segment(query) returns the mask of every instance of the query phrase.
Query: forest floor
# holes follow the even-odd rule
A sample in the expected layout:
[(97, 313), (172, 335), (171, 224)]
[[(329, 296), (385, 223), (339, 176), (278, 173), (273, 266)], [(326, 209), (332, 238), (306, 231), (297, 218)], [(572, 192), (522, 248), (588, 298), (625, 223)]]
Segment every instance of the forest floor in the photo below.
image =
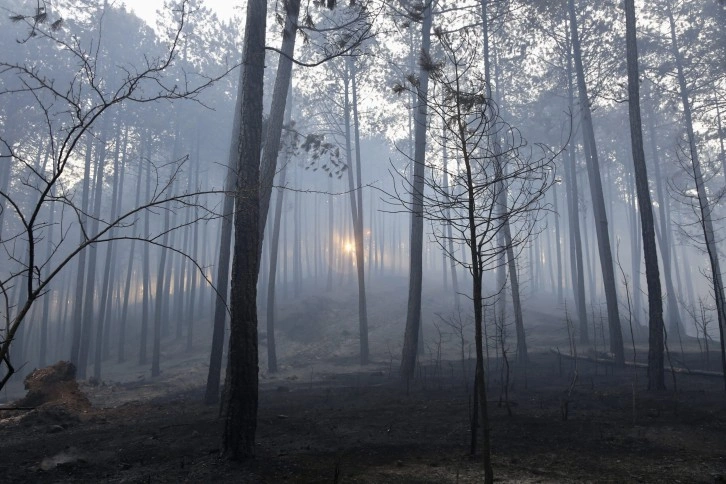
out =
[[(145, 382), (82, 388), (96, 405), (84, 410), (59, 411), (56, 407), (4, 413), (0, 426), (0, 474), (3, 482), (361, 482), (373, 483), (400, 482), (442, 483), (482, 482), (483, 476), (481, 457), (469, 455), (469, 395), (456, 368), (461, 363), (444, 361), (438, 366), (419, 368), (419, 379), (406, 392), (384, 363), (361, 367), (336, 360), (344, 371), (309, 380), (303, 377), (264, 381), (261, 387), (256, 460), (250, 465), (231, 464), (219, 458), (221, 427), (217, 407), (201, 405), (202, 388), (180, 389), (160, 397), (137, 398)], [(551, 353), (533, 354), (525, 382), (519, 377), (509, 395), (511, 417), (500, 402), (499, 385), (491, 380), (489, 400), (494, 470), (497, 482), (722, 482), (726, 477), (726, 400), (720, 383), (706, 377), (678, 376), (678, 391), (653, 394), (633, 389), (633, 372), (616, 372), (584, 362), (578, 363), (578, 377), (570, 393), (574, 367)], [(107, 407), (113, 393), (124, 404)], [(641, 388), (645, 376), (642, 370), (635, 389)], [(569, 413), (563, 420), (564, 401)]]
[[(132, 362), (106, 369), (102, 384), (78, 383), (90, 402), (72, 402), (26, 410), (0, 411), (0, 482), (94, 482), (407, 483), (460, 483), (484, 481), (481, 453), (470, 456), (471, 340), (464, 341), (465, 364), (458, 330), (471, 334), (471, 327), (454, 317), (437, 318), (433, 311), (442, 304), (435, 296), (424, 296), (426, 348), (409, 389), (402, 385), (397, 373), (405, 305), (387, 296), (401, 293), (381, 284), (370, 290), (370, 332), (373, 363), (362, 367), (357, 362), (355, 293), (306, 296), (280, 310), (278, 340), (281, 370), (273, 376), (265, 368), (265, 339), (261, 334), (260, 395), (256, 456), (251, 464), (228, 463), (219, 457), (222, 428), (218, 407), (201, 404), (208, 355), (200, 342), (209, 335), (200, 335), (199, 351), (190, 353), (168, 343), (159, 378)], [(579, 359), (578, 363), (553, 353), (551, 348), (569, 348), (564, 310), (547, 306), (547, 301), (531, 300), (526, 317), (530, 358), (527, 367), (510, 366), (509, 413), (502, 394), (503, 364), (493, 348), (489, 351), (488, 398), (494, 471), (496, 482), (654, 482), (726, 482), (726, 396), (721, 378), (678, 374), (675, 383), (667, 372), (668, 392), (647, 393), (645, 369), (620, 369)], [(694, 338), (671, 344), (671, 361), (697, 369), (703, 357)], [(637, 347), (640, 362), (648, 353), (642, 341)], [(717, 353), (711, 352), (711, 370), (719, 363)]]

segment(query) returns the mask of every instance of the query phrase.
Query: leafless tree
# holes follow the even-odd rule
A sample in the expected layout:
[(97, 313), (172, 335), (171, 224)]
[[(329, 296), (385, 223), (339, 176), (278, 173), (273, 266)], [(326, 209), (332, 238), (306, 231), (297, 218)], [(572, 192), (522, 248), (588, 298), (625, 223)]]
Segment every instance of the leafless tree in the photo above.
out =
[[(477, 56), (480, 51), (477, 35), (464, 32), (446, 33), (435, 29), (437, 59), (423, 55), (420, 62), (440, 94), (428, 97), (427, 107), (433, 116), (442, 120), (446, 128), (446, 134), (429, 133), (430, 139), (446, 146), (461, 159), (461, 170), (450, 169), (432, 160), (426, 163), (425, 192), (421, 193), (422, 217), (430, 222), (436, 242), (446, 254), (468, 270), (472, 277), (471, 297), (474, 313), (476, 355), (475, 388), (475, 407), (481, 414), (483, 434), (483, 448), (486, 482), (492, 482), (486, 391), (484, 380), (484, 358), (483, 341), (484, 301), (483, 274), (497, 267), (502, 250), (511, 250), (516, 257), (534, 233), (540, 216), (546, 208), (543, 197), (553, 181), (552, 165), (555, 154), (545, 150), (540, 157), (534, 157), (534, 150), (528, 147), (520, 132), (502, 119), (496, 105), (488, 95), (483, 74), (478, 68)], [(400, 177), (392, 199), (413, 213), (415, 209), (409, 195), (415, 191), (412, 182)], [(411, 76), (406, 84), (397, 84), (393, 89), (398, 92), (417, 90), (420, 80)], [(449, 251), (451, 238), (456, 245), (461, 244), (468, 248), (469, 258), (464, 259)], [(510, 245), (502, 246), (498, 234), (510, 227)], [(453, 228), (451, 236), (446, 228), (447, 224)], [(444, 170), (448, 184), (444, 186)]]
[[(712, 164), (702, 165), (697, 155), (697, 149), (692, 140), (693, 130), (687, 130), (687, 147), (680, 146), (678, 159), (682, 169), (678, 174), (669, 180), (669, 189), (673, 198), (678, 201), (688, 214), (686, 222), (677, 224), (679, 231), (698, 249), (708, 257), (709, 265), (708, 271), (703, 271), (704, 275), (711, 285), (712, 295), (714, 299), (721, 344), (722, 368), (726, 374), (726, 348), (724, 342), (724, 334), (726, 327), (726, 298), (718, 248), (718, 233), (713, 226), (719, 222), (718, 208), (726, 197), (726, 187), (722, 186), (714, 190), (710, 190), (711, 180), (719, 173), (714, 159)], [(726, 375), (724, 381), (726, 389)]]
[[(101, 65), (102, 36), (89, 46), (70, 33), (62, 31), (59, 23), (39, 14), (15, 15), (14, 20), (25, 23), (32, 35), (32, 42), (44, 42), (66, 60), (69, 72), (53, 74), (68, 81), (56, 82), (44, 66), (29, 59), (24, 62), (0, 61), (0, 99), (23, 99), (28, 108), (25, 112), (32, 117), (42, 135), (43, 143), (31, 145), (0, 137), (3, 154), (2, 162), (12, 164), (16, 186), (0, 191), (4, 209), (6, 231), (0, 239), (0, 247), (7, 259), (0, 276), (0, 296), (3, 302), (4, 328), (0, 329), (0, 360), (3, 366), (0, 388), (4, 386), (16, 370), (9, 357), (12, 344), (33, 306), (48, 292), (51, 282), (82, 252), (98, 243), (114, 240), (138, 240), (176, 252), (193, 261), (190, 255), (163, 243), (165, 236), (187, 224), (171, 225), (160, 230), (144, 231), (136, 223), (147, 212), (157, 216), (167, 211), (192, 211), (188, 224), (216, 217), (216, 213), (202, 204), (214, 190), (177, 193), (173, 191), (174, 181), (183, 169), (186, 156), (152, 167), (154, 187), (151, 196), (127, 210), (108, 217), (86, 212), (79, 203), (75, 188), (78, 175), (72, 172), (79, 160), (81, 147), (95, 135), (96, 126), (112, 117), (123, 105), (197, 99), (203, 90), (225, 75), (228, 71), (215, 76), (191, 74), (182, 79), (167, 75), (174, 65), (187, 15), (187, 2), (183, 0), (177, 13), (178, 23), (167, 49), (157, 57), (146, 57), (139, 66), (120, 65), (114, 79), (103, 77)], [(42, 149), (47, 149), (44, 163), (37, 163)], [(53, 231), (57, 232), (49, 249), (44, 251)], [(72, 240), (76, 233), (81, 233), (77, 241)]]

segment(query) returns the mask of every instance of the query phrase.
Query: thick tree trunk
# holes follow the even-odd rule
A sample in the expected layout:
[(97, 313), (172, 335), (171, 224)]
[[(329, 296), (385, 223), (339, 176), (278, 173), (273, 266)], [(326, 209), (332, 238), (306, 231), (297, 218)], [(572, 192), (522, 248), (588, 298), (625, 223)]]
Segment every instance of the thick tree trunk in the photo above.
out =
[[(423, 236), (423, 195), (424, 189), (428, 86), (429, 82), (428, 72), (423, 66), (419, 72), (416, 102), (416, 108), (414, 112), (414, 126), (415, 132), (412, 189), (412, 201), (410, 247), (409, 288), (406, 325), (400, 372), (403, 379), (408, 380), (413, 379), (418, 351), (418, 346), (421, 318), (422, 268)], [(432, 19), (432, 12), (431, 3), (427, 1), (423, 13), (421, 44), (421, 52), (428, 56), (430, 46), (430, 38)]]
[(224, 426), (222, 446), (222, 454), (233, 460), (250, 460), (254, 455), (254, 449), (257, 417), (258, 389), (257, 285), (260, 256), (260, 231), (249, 229), (260, 227), (260, 159), (261, 151), (266, 17), (267, 3), (260, 0), (248, 3), (245, 29), (241, 76), (241, 96), (237, 105), (242, 108), (239, 132), (232, 135), (239, 138), (235, 199), (234, 242), (230, 302), (231, 323), (227, 370), (223, 406)]
[(592, 198), (601, 268), (603, 276), (603, 284), (605, 293), (609, 327), (610, 349), (614, 356), (616, 362), (621, 366), (624, 362), (624, 347), (619, 314), (614, 271), (602, 185), (596, 145), (582, 59), (574, 0), (569, 0), (570, 31), (573, 49), (578, 89), (584, 141), (588, 164), (588, 176)]
[(649, 324), (648, 385), (649, 390), (665, 390), (664, 373), (664, 333), (662, 299), (653, 216), (643, 144), (642, 127), (640, 107), (640, 95), (635, 6), (634, 0), (625, 0), (627, 65), (628, 73), (628, 95), (631, 141), (635, 171), (635, 178), (642, 230), (643, 244), (648, 292)]

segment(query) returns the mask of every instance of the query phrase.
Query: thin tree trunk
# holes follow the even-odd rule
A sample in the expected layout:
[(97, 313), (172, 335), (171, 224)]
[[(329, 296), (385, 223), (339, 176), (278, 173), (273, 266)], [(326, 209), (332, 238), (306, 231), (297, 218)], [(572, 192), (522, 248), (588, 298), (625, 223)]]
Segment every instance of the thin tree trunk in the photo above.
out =
[[(84, 379), (86, 375), (93, 331), (94, 323), (97, 317), (94, 313), (96, 286), (97, 244), (92, 244), (88, 249), (88, 270), (86, 278), (86, 291), (84, 305), (81, 339), (77, 369), (77, 375), (79, 379)], [(98, 231), (102, 207), (103, 183), (103, 177), (107, 151), (106, 147), (108, 118), (104, 118), (96, 156), (94, 199), (93, 217), (90, 222), (89, 233), (93, 237)]]
[[(285, 162), (282, 168), (279, 177), (279, 186), (276, 197), (274, 217), (272, 229), (272, 237), (270, 245), (269, 275), (268, 280), (266, 321), (267, 325), (268, 370), (271, 374), (277, 372), (277, 364), (275, 330), (275, 307), (276, 285), (277, 265), (279, 249), (280, 229), (284, 199), (284, 194), (286, 183), (287, 167), (291, 160), (291, 156), (287, 153), (285, 158)], [(292, 103), (290, 99), (286, 107), (286, 116), (289, 124), (291, 118), (291, 109)], [(291, 84), (287, 89), (292, 90)], [(291, 98), (290, 92), (287, 97)]]
[[(167, 302), (168, 296), (168, 286), (166, 272), (167, 248), (169, 246), (170, 210), (164, 211), (164, 223), (163, 234), (161, 242), (161, 251), (158, 269), (156, 279), (155, 302), (155, 314), (154, 319), (151, 376), (156, 378), (160, 373), (160, 354), (161, 336), (163, 321), (163, 312)], [(173, 192), (173, 181), (171, 191)]]
[[(423, 204), (427, 118), (427, 105), (429, 74), (425, 67), (421, 67), (419, 73), (414, 120), (415, 135), (413, 164), (411, 225), (410, 242), (409, 291), (408, 295), (407, 316), (400, 372), (402, 377), (407, 381), (413, 378), (418, 350), (419, 335), (421, 322), (422, 267), (423, 237)], [(421, 54), (428, 56), (430, 48), (430, 35), (432, 20), (432, 7), (431, 2), (426, 2), (422, 14)]]
[[(640, 274), (641, 276), (641, 254), (642, 240), (639, 234), (638, 228), (639, 224), (639, 209), (637, 206), (637, 202), (634, 198), (627, 203), (628, 215), (630, 226), (630, 235), (632, 262), (632, 282), (631, 287), (632, 291), (633, 303), (632, 315), (635, 322), (640, 326), (640, 318), (642, 314), (641, 291)], [(635, 177), (632, 173), (627, 182), (628, 192), (634, 196), (636, 194), (635, 181)]]
[[(142, 317), (140, 335), (139, 365), (145, 365), (147, 362), (148, 332), (149, 315), (151, 275), (150, 274), (150, 245), (147, 243), (143, 243), (143, 285), (144, 289), (142, 301)], [(146, 168), (145, 200), (149, 200), (151, 196), (151, 164), (147, 160)], [(146, 211), (144, 219), (144, 234), (148, 235), (150, 232), (150, 212)], [(147, 159), (150, 159), (151, 145), (150, 137), (147, 131), (146, 143)]]
[[(464, 164), (466, 172), (467, 202), (469, 229), (469, 240), (472, 274), (472, 296), (474, 307), (475, 339), (476, 356), (475, 389), (477, 395), (478, 407), (481, 417), (482, 439), (482, 449), (484, 462), (485, 476), (484, 483), (489, 484), (493, 483), (493, 470), (491, 462), (490, 433), (488, 415), (488, 406), (485, 379), (483, 341), (484, 316), (483, 311), (482, 265), (481, 258), (478, 248), (478, 241), (477, 224), (475, 219), (476, 207), (476, 197), (471, 165), (468, 154), (464, 152)], [(462, 140), (466, 139), (462, 132)], [(472, 428), (472, 432), (476, 432), (476, 428)], [(476, 404), (473, 412), (477, 411)], [(464, 128), (460, 124), (460, 131)]]
[[(566, 168), (565, 172), (567, 197), (568, 197), (569, 230), (571, 235), (571, 244), (574, 249), (571, 254), (572, 285), (579, 325), (578, 330), (580, 344), (589, 344), (584, 275), (583, 252), (580, 224), (578, 180), (575, 151), (575, 146), (570, 140), (570, 146), (567, 151)], [(574, 113), (574, 91), (572, 79), (573, 74), (570, 36), (567, 36), (567, 70), (568, 100), (570, 111)]]
[[(114, 253), (115, 244), (111, 241), (106, 244), (106, 259), (104, 264), (103, 283), (100, 301), (100, 316), (96, 336), (94, 356), (94, 378), (99, 382), (101, 378), (101, 370), (103, 350), (104, 335), (109, 332), (108, 327), (110, 319), (110, 308), (111, 264)], [(125, 156), (127, 135), (128, 131), (126, 129), (123, 138), (123, 157), (120, 161), (121, 151), (120, 147), (121, 141), (121, 134), (117, 132), (114, 154), (114, 170), (112, 186), (112, 197), (111, 220), (115, 220), (118, 215), (118, 198), (120, 179), (120, 164), (125, 163)], [(109, 238), (113, 237), (114, 232), (112, 229), (109, 233)]]
[[(193, 337), (192, 328), (193, 324), (196, 319), (196, 294), (201, 278), (199, 272), (195, 267), (190, 274), (190, 292), (188, 300), (188, 304), (187, 317), (189, 322), (189, 326), (187, 344), (187, 352), (192, 350)], [(192, 253), (196, 257), (200, 257), (198, 249), (199, 233), (198, 235), (200, 223), (195, 223), (193, 228), (192, 237)], [(200, 164), (198, 161), (195, 171), (195, 186), (199, 186), (200, 170)], [(224, 330), (224, 316), (223, 314), (221, 329)], [(221, 370), (221, 363), (216, 370), (218, 375)], [(195, 198), (195, 203), (199, 203), (199, 194)], [(217, 392), (214, 394), (218, 394), (218, 385), (219, 377), (217, 377)], [(221, 244), (216, 247), (222, 248)], [(200, 146), (198, 141), (197, 146)], [(216, 304), (216, 298), (214, 300)]]
[(557, 297), (560, 304), (563, 300), (563, 281), (564, 277), (563, 273), (562, 252), (562, 248), (560, 228), (559, 198), (557, 194), (557, 187), (558, 183), (556, 182), (553, 186), (554, 207), (555, 207), (554, 215), (555, 223), (555, 237), (554, 250), (556, 251), (557, 271)]
[[(271, 374), (277, 372), (276, 340), (275, 337), (275, 317), (274, 313), (275, 305), (275, 295), (278, 253), (279, 251), (280, 225), (284, 198), (284, 189), (280, 188), (277, 193), (274, 216), (271, 246), (267, 299), (267, 314), (266, 312), (267, 326), (268, 370)], [(284, 187), (286, 182), (287, 164), (288, 159), (281, 170), (279, 181), (280, 186)]]
[(685, 334), (683, 327), (678, 304), (675, 287), (673, 283), (673, 261), (674, 255), (671, 240), (672, 232), (670, 218), (665, 211), (670, 200), (663, 185), (663, 175), (661, 171), (661, 163), (657, 146), (657, 131), (655, 123), (655, 114), (651, 103), (649, 103), (650, 108), (647, 117), (650, 134), (650, 149), (653, 162), (656, 186), (656, 193), (661, 231), (659, 242), (661, 250), (661, 257), (663, 264), (666, 292), (668, 331), (672, 334)]
[(678, 45), (673, 14), (670, 7), (667, 12), (670, 26), (671, 42), (672, 51), (676, 64), (680, 95), (683, 109), (689, 145), (689, 152), (693, 171), (692, 176), (696, 186), (700, 218), (699, 222), (703, 231), (706, 249), (709, 259), (711, 271), (711, 279), (716, 305), (721, 347), (722, 365), (724, 376), (724, 386), (726, 390), (726, 342), (724, 341), (726, 328), (726, 301), (718, 251), (716, 243), (711, 213), (712, 209), (706, 193), (693, 126), (691, 106), (683, 66), (683, 60)]
[[(78, 366), (79, 362), (80, 353), (83, 316), (83, 301), (86, 272), (86, 251), (81, 251), (78, 255), (77, 265), (78, 267), (73, 309), (72, 314), (73, 321), (71, 354), (70, 359), (73, 364)], [(84, 175), (82, 188), (81, 211), (79, 218), (79, 223), (85, 227), (90, 195), (91, 166), (92, 148), (92, 137), (89, 133), (86, 140), (85, 153)], [(79, 243), (84, 243), (86, 239), (82, 231)]]
[[(445, 241), (447, 248), (444, 252), (445, 258), (448, 257), (451, 274), (452, 285), (455, 299), (455, 308), (457, 312), (460, 311), (460, 299), (458, 279), (456, 269), (456, 262), (453, 241), (452, 225), (450, 221), (450, 211), (448, 207), (450, 202), (448, 168), (448, 156), (446, 141), (446, 135), (447, 131), (446, 126), (443, 126), (443, 184), (445, 200), (447, 207), (444, 213), (446, 219), (445, 226)], [(443, 271), (446, 272), (446, 266)]]
[[(364, 242), (363, 231), (362, 172), (361, 166), (362, 162), (361, 158), (357, 91), (357, 70), (353, 59), (347, 58), (346, 63), (346, 69), (351, 82), (352, 94), (353, 125), (355, 148), (355, 163), (356, 181), (355, 186), (351, 188), (351, 207), (356, 207), (352, 212), (353, 216), (352, 220), (355, 243), (355, 251), (359, 296), (359, 325), (360, 359), (361, 365), (367, 365), (369, 357), (367, 309), (365, 278)], [(346, 89), (346, 131), (350, 139), (350, 107)], [(352, 169), (348, 169), (349, 177), (352, 178)], [(357, 194), (357, 199), (352, 198)], [(352, 159), (348, 158), (350, 163)]]
[(724, 178), (725, 186), (726, 184), (726, 143), (724, 139), (724, 132), (723, 127), (722, 120), (721, 105), (717, 96), (715, 99), (717, 119), (717, 136), (719, 140), (720, 148), (720, 154), (722, 166), (722, 175)]
[(574, 0), (569, 0), (569, 6), (570, 26), (578, 89), (584, 140), (588, 163), (588, 174), (595, 218), (601, 269), (603, 276), (603, 285), (605, 293), (609, 326), (610, 348), (618, 365), (622, 366), (624, 362), (624, 350), (616, 290), (614, 270), (608, 230), (608, 224), (600, 175), (600, 171), (594, 132), (583, 66)]
[[(118, 362), (121, 363), (125, 361), (125, 352), (126, 330), (128, 326), (128, 311), (130, 295), (130, 291), (133, 272), (133, 266), (136, 244), (136, 240), (132, 239), (130, 248), (123, 301), (119, 326), (117, 357)], [(142, 183), (142, 167), (140, 166), (137, 174), (136, 195), (136, 201), (140, 200)], [(138, 303), (138, 298), (134, 296), (134, 300)]]
[(328, 265), (326, 289), (328, 292), (332, 291), (333, 285), (334, 259), (334, 205), (333, 207), (334, 198), (332, 194), (332, 182), (330, 178), (328, 178), (328, 200), (327, 202), (328, 208), (328, 259), (327, 257)]
[(259, 233), (261, 253), (266, 221), (272, 192), (272, 186), (276, 169), (286, 105), (292, 77), (292, 59), (295, 45), (300, 6), (300, 0), (289, 0), (285, 2), (286, 14), (285, 24), (273, 91), (269, 118), (265, 135), (265, 145), (262, 155), (260, 170), (261, 183), (260, 188), (260, 222)]
[[(42, 368), (46, 366), (46, 360), (48, 336), (49, 315), (53, 292), (50, 292), (43, 297), (43, 307), (40, 333), (39, 366)], [(50, 214), (48, 230), (48, 235), (46, 255), (45, 260), (50, 260), (52, 254), (54, 237), (53, 233), (55, 225), (55, 205), (53, 201), (49, 201), (48, 207)]]

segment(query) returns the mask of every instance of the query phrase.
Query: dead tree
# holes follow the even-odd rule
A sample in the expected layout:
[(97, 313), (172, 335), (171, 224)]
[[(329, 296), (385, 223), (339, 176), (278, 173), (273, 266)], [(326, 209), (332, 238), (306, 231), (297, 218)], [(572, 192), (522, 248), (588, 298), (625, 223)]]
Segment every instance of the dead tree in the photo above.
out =
[[(423, 218), (430, 221), (436, 241), (444, 252), (467, 270), (471, 276), (471, 296), (474, 312), (476, 359), (475, 382), (475, 412), (480, 413), (482, 421), (485, 482), (492, 482), (493, 476), (491, 465), (484, 362), (483, 335), (485, 297), (483, 283), (483, 274), (496, 268), (502, 252), (508, 250), (516, 257), (534, 233), (540, 216), (546, 208), (543, 197), (553, 181), (552, 172), (553, 155), (546, 152), (541, 157), (535, 157), (518, 130), (502, 120), (496, 105), (488, 95), (486, 83), (475, 59), (478, 54), (475, 34), (460, 32), (449, 34), (436, 30), (435, 35), (439, 60), (423, 55), (420, 61), (440, 95), (428, 97), (428, 111), (445, 124), (445, 132), (442, 136), (437, 128), (428, 135), (436, 143), (445, 144), (450, 152), (455, 152), (462, 162), (460, 171), (433, 161), (426, 162), (425, 191), (422, 195)], [(399, 178), (392, 202), (400, 204), (408, 211), (414, 211), (410, 196), (414, 189), (410, 181)], [(396, 92), (415, 91), (420, 80), (412, 77), (405, 83), (394, 86)], [(469, 258), (459, 257), (448, 249), (453, 238), (454, 245), (461, 244), (467, 247)], [(510, 230), (510, 243), (503, 247), (499, 235), (508, 226)], [(476, 427), (472, 427), (472, 438), (475, 449)], [(444, 228), (452, 226), (452, 235)]]

